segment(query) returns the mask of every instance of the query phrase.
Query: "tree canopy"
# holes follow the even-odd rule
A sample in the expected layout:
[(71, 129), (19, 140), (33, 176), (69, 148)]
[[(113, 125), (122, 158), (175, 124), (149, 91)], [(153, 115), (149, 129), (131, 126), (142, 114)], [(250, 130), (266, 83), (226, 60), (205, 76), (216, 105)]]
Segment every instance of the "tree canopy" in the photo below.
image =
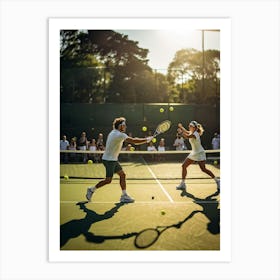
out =
[(171, 63), (169, 64), (167, 78), (169, 82), (173, 85), (179, 84), (181, 79), (181, 90), (179, 95), (181, 100), (182, 98), (186, 102), (202, 103), (201, 102), (211, 103), (211, 99), (219, 97), (218, 86), (220, 52), (217, 50), (207, 50), (203, 52), (193, 49), (183, 49), (178, 51), (177, 51)]
[(220, 53), (216, 50), (208, 50), (201, 52), (194, 49), (186, 49), (178, 50), (169, 65), (167, 74), (165, 75), (154, 70), (148, 65), (148, 49), (139, 47), (139, 42), (131, 40), (127, 36), (111, 30), (60, 30), (60, 94), (61, 102), (71, 102), (100, 103), (109, 102), (126, 103), (169, 102), (194, 103), (202, 102), (211, 103), (216, 102), (219, 97), (219, 69)]

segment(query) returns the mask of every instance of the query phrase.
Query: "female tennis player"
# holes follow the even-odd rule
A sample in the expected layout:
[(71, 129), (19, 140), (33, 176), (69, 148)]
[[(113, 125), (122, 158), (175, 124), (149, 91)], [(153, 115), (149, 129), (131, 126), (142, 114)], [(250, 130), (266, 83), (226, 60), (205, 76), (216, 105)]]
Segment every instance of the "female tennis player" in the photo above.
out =
[(199, 165), (201, 170), (207, 174), (216, 181), (218, 188), (220, 187), (220, 180), (217, 178), (215, 176), (209, 169), (207, 169), (205, 165), (206, 161), (206, 154), (204, 149), (201, 144), (200, 136), (203, 134), (204, 130), (202, 126), (202, 125), (195, 121), (191, 121), (189, 124), (189, 130), (185, 129), (181, 123), (178, 124), (178, 133), (179, 133), (185, 138), (189, 139), (192, 148), (191, 153), (187, 156), (182, 165), (182, 180), (180, 184), (176, 187), (176, 189), (181, 190), (185, 190), (186, 188), (185, 179), (187, 175), (187, 169), (189, 165), (197, 161)]
[(122, 117), (115, 119), (113, 123), (113, 130), (109, 134), (107, 138), (105, 149), (104, 153), (102, 157), (102, 162), (105, 167), (106, 171), (106, 178), (98, 183), (94, 186), (88, 188), (86, 195), (87, 200), (90, 201), (93, 194), (96, 190), (101, 187), (111, 183), (114, 173), (118, 174), (120, 178), (120, 186), (122, 190), (120, 201), (124, 203), (134, 202), (134, 199), (129, 196), (126, 191), (126, 175), (118, 161), (118, 157), (123, 145), (123, 142), (128, 142), (126, 143), (137, 145), (149, 143), (153, 138), (152, 136), (145, 138), (134, 138), (130, 137), (125, 133), (127, 128), (126, 123), (126, 119)]

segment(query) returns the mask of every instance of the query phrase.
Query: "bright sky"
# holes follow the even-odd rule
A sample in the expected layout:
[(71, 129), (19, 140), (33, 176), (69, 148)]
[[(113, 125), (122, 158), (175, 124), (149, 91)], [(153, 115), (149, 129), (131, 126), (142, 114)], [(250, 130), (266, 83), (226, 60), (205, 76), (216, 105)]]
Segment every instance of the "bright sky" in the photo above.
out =
[[(127, 35), (130, 40), (138, 41), (139, 42), (138, 46), (144, 48), (149, 49), (148, 57), (149, 61), (149, 66), (154, 69), (167, 69), (169, 64), (175, 56), (176, 51), (185, 48), (193, 48), (202, 51), (202, 32), (198, 30), (187, 30), (179, 29), (177, 30), (114, 30), (120, 33)], [(220, 50), (220, 32), (210, 31), (204, 31), (204, 49), (215, 49)]]

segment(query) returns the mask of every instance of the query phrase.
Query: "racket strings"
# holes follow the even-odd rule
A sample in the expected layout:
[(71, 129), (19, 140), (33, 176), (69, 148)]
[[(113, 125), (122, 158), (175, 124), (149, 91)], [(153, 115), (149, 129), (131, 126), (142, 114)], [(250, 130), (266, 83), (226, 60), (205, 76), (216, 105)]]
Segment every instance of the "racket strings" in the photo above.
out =
[(156, 130), (158, 133), (163, 133), (167, 131), (167, 129), (168, 131), (171, 125), (171, 122), (167, 120), (159, 124)]

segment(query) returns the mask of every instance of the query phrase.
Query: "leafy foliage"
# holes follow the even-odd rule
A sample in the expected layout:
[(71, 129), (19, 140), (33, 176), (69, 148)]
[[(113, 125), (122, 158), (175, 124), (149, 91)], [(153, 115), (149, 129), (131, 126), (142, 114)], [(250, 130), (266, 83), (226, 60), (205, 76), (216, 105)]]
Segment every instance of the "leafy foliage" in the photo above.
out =
[(174, 86), (178, 86), (181, 82), (181, 89), (180, 98), (184, 100), (184, 102), (191, 103), (215, 103), (219, 97), (219, 70), (220, 52), (217, 50), (208, 50), (204, 52), (201, 52), (194, 49), (184, 49), (177, 51), (173, 60), (169, 65), (167, 79)]
[(138, 42), (129, 40), (128, 36), (111, 30), (60, 30), (60, 74), (61, 87), (60, 94), (61, 102), (99, 103), (112, 102), (123, 103), (162, 102), (203, 103), (215, 103), (219, 97), (219, 50), (208, 50), (203, 53), (194, 49), (183, 49), (177, 51), (169, 66), (167, 76), (152, 70), (148, 65), (148, 50), (138, 46)]

